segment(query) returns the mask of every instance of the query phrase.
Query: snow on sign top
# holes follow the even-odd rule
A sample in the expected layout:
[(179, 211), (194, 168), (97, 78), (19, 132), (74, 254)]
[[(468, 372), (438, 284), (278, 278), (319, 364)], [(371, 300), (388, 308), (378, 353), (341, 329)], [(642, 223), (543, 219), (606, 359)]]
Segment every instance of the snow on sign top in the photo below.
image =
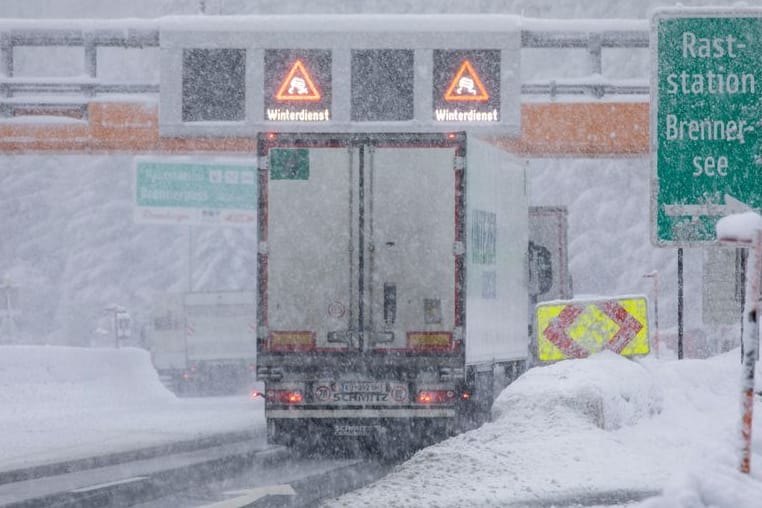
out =
[(746, 212), (744, 213), (734, 214), (724, 217), (717, 222), (717, 234), (718, 240), (725, 242), (730, 242), (751, 243), (755, 230), (762, 230), (762, 216), (754, 212)]
[(762, 139), (758, 119), (762, 112), (762, 70), (759, 66), (759, 48), (762, 43), (762, 10), (674, 9), (655, 12), (652, 21), (651, 125), (652, 167), (652, 241), (659, 246), (699, 246), (715, 242), (717, 221), (729, 214), (762, 208), (762, 171), (757, 148)]
[(296, 32), (300, 33), (337, 31), (366, 33), (371, 32), (411, 32), (415, 33), (428, 32), (500, 32), (520, 30), (522, 17), (515, 15), (485, 14), (312, 14), (308, 15), (255, 15), (233, 16), (171, 16), (159, 18), (161, 31), (185, 31), (192, 30), (215, 31), (246, 31), (253, 30), (259, 32)]

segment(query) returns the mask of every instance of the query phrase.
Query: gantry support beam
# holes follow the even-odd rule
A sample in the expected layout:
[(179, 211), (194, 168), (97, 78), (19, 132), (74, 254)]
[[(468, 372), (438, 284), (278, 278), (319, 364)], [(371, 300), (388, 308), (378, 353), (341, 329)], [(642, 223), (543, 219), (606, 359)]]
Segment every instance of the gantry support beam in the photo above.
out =
[[(158, 122), (158, 104), (120, 103), (110, 101), (85, 103), (69, 112), (75, 117), (81, 114), (81, 118), (69, 118), (67, 113), (56, 119), (41, 117), (12, 120), (0, 123), (0, 153), (68, 152), (73, 153), (124, 152), (131, 153), (154, 152), (182, 153), (189, 152), (255, 152), (255, 133), (250, 137), (222, 138), (172, 138), (160, 136)], [(649, 106), (643, 102), (594, 102), (560, 103), (526, 103), (522, 105), (520, 138), (495, 138), (494, 142), (507, 150), (529, 157), (605, 157), (642, 156), (648, 153)]]

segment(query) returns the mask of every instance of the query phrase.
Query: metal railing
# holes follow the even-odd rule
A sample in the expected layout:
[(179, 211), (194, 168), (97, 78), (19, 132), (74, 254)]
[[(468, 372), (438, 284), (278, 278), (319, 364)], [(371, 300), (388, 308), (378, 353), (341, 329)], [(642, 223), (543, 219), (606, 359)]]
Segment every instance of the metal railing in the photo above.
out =
[[(100, 94), (159, 94), (159, 83), (107, 83), (100, 80), (98, 74), (98, 49), (102, 47), (131, 48), (159, 48), (159, 24), (139, 21), (137, 28), (123, 27), (107, 22), (90, 21), (82, 23), (82, 27), (60, 28), (36, 28), (0, 27), (0, 116), (12, 116), (21, 112), (37, 111), (41, 114), (74, 108), (81, 111), (81, 102)], [(648, 80), (608, 80), (602, 77), (602, 55), (605, 48), (649, 48), (649, 32), (643, 29), (604, 30), (606, 20), (597, 20), (597, 30), (581, 28), (577, 30), (537, 29), (521, 30), (521, 49), (582, 49), (587, 51), (591, 76), (587, 78), (531, 81), (522, 83), (521, 94), (548, 97), (552, 100), (562, 95), (595, 97), (649, 95)], [(15, 77), (14, 50), (19, 47), (46, 47), (82, 47), (85, 76), (78, 78)], [(81, 94), (82, 101), (73, 100), (71, 94)], [(36, 97), (45, 94), (45, 99)]]
[(567, 79), (551, 80), (540, 82), (522, 83), (522, 94), (547, 95), (552, 99), (559, 95), (591, 95), (597, 98), (601, 98), (607, 95), (648, 95), (649, 87), (647, 79), (640, 82), (608, 82), (600, 77), (603, 71), (603, 48), (630, 49), (647, 49), (649, 45), (649, 32), (645, 30), (628, 30), (593, 32), (578, 31), (547, 31), (526, 30), (522, 32), (522, 48), (545, 49), (587, 49), (590, 72), (597, 78), (571, 80)]

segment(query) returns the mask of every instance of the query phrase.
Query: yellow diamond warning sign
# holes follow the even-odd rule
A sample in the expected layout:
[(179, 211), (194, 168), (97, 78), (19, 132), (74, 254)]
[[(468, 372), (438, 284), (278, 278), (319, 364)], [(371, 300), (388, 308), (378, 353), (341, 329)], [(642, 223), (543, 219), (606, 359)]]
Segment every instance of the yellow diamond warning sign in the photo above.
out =
[(321, 97), (320, 91), (315, 85), (310, 75), (301, 60), (296, 60), (284, 79), (275, 96), (276, 100), (280, 102), (296, 101), (313, 102), (320, 101)]
[(449, 102), (460, 101), (471, 101), (484, 102), (489, 100), (489, 94), (485, 88), (478, 74), (469, 60), (464, 60), (459, 69), (456, 73), (445, 94), (444, 99)]
[(584, 358), (594, 353), (607, 349), (624, 356), (644, 355), (649, 353), (649, 340), (647, 319), (647, 301), (645, 297), (627, 297), (614, 299), (557, 301), (536, 305), (537, 356), (539, 361), (554, 361), (573, 358)]

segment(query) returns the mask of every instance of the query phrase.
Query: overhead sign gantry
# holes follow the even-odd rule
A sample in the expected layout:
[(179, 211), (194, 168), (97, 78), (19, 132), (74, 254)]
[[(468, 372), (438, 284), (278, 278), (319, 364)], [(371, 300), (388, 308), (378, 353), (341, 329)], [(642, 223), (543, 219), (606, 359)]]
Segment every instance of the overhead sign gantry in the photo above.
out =
[(248, 136), (257, 131), (385, 132), (410, 132), (460, 130), (482, 131), (497, 135), (518, 135), (520, 131), (520, 63), (521, 33), (518, 17), (498, 15), (325, 15), (321, 16), (269, 16), (169, 18), (161, 22), (161, 51), (160, 126), (162, 136), (203, 137)]

